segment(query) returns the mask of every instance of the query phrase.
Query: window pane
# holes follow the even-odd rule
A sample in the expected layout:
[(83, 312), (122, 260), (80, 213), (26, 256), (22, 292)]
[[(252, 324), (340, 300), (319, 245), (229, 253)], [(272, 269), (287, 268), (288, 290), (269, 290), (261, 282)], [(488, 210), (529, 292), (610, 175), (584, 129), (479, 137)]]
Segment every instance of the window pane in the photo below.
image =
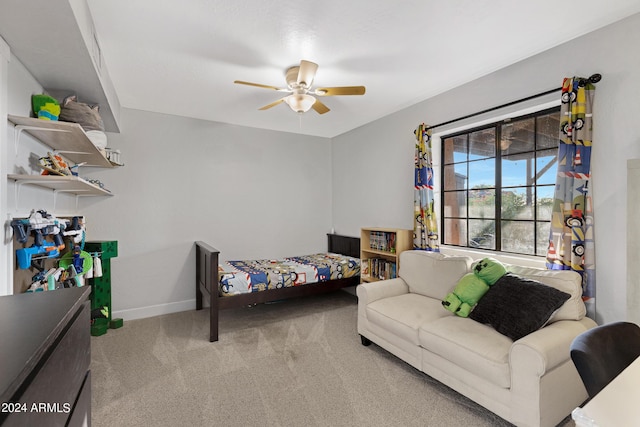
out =
[(466, 189), (467, 179), (467, 165), (468, 164), (464, 163), (457, 164), (444, 166), (444, 191), (453, 190), (459, 190)]
[(560, 131), (560, 125), (559, 121), (560, 117), (560, 112), (554, 112), (541, 116), (537, 117), (537, 122), (536, 147), (538, 150), (546, 148), (552, 148), (558, 146)]
[(537, 153), (536, 170), (537, 168), (536, 177), (536, 184), (540, 185), (545, 184), (555, 184), (557, 173), (557, 162), (558, 148), (553, 149), (544, 150)]
[(467, 161), (467, 135), (455, 136), (457, 137), (448, 138), (444, 140), (444, 145), (443, 149), (444, 157), (444, 164), (447, 164)]
[(510, 252), (514, 252), (524, 254), (535, 254), (534, 239), (534, 222), (526, 221), (501, 221), (501, 247), (503, 251)]
[(550, 222), (539, 222), (536, 224), (537, 244), (537, 255), (546, 256), (548, 246), (550, 229)]
[(533, 151), (535, 148), (534, 118), (529, 119), (515, 121), (503, 124), (501, 127), (502, 138), (501, 136), (500, 146), (503, 155), (508, 154), (521, 153), (527, 151)]
[(462, 246), (467, 246), (467, 239), (466, 220), (452, 219), (446, 219), (445, 217), (444, 222), (444, 243), (447, 244)]
[(488, 249), (495, 249), (495, 221), (469, 220), (469, 247)]
[(489, 159), (469, 162), (469, 185), (470, 189), (488, 187), (492, 188), (495, 187), (495, 159)]
[(495, 157), (496, 154), (495, 149), (495, 128), (490, 128), (469, 134), (469, 160), (482, 159), (489, 157)]
[(558, 149), (560, 130), (560, 107), (496, 123), (442, 138), (442, 151), (443, 177), (441, 199), (443, 207), (443, 243), (447, 244), (531, 255), (545, 256), (547, 250), (558, 163)]
[(502, 219), (534, 219), (534, 206), (533, 197), (534, 189), (531, 187), (521, 187), (519, 188), (513, 188), (502, 191), (501, 210), (501, 215)]
[(552, 212), (554, 196), (555, 186), (542, 186), (537, 188), (537, 219), (539, 220), (550, 221)]
[(489, 218), (491, 219), (495, 218), (495, 189), (481, 189), (477, 190), (469, 190), (469, 217), (474, 218)]
[(502, 187), (533, 185), (532, 179), (534, 166), (534, 152), (529, 152), (515, 155), (504, 156), (502, 159)]
[(466, 198), (466, 191), (458, 191), (456, 192), (448, 192), (444, 193), (444, 216), (447, 217), (463, 217), (463, 218), (467, 216)]

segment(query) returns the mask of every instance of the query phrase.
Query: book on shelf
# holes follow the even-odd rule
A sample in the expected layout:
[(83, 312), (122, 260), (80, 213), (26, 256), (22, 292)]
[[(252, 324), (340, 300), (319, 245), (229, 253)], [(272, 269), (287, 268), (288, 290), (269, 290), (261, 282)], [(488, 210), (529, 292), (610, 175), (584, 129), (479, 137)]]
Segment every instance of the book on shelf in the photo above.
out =
[(370, 231), (370, 249), (389, 252), (394, 253), (396, 252), (396, 232), (374, 231)]
[(397, 266), (396, 262), (391, 261), (380, 258), (370, 258), (361, 261), (362, 274), (365, 277), (372, 277), (379, 280), (385, 280), (392, 279), (397, 277)]
[(370, 275), (370, 264), (368, 259), (361, 261), (361, 276), (365, 277), (369, 277)]

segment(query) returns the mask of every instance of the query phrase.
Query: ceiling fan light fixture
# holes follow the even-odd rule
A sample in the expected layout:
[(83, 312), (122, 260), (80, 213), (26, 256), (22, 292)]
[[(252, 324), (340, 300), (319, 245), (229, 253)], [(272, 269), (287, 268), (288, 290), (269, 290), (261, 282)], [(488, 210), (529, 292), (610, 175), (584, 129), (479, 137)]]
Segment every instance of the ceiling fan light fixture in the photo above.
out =
[(313, 96), (306, 94), (293, 94), (284, 98), (285, 102), (289, 105), (292, 110), (298, 113), (304, 113), (310, 110), (316, 100)]
[(273, 102), (258, 109), (262, 111), (270, 109), (284, 102), (295, 112), (300, 114), (307, 112), (312, 109), (319, 114), (325, 114), (331, 110), (316, 97), (347, 95), (364, 95), (365, 91), (365, 86), (322, 87), (312, 90), (312, 85), (318, 68), (317, 64), (310, 61), (301, 60), (299, 66), (289, 67), (285, 72), (286, 88), (237, 80), (233, 83), (291, 93), (291, 95), (281, 98)]

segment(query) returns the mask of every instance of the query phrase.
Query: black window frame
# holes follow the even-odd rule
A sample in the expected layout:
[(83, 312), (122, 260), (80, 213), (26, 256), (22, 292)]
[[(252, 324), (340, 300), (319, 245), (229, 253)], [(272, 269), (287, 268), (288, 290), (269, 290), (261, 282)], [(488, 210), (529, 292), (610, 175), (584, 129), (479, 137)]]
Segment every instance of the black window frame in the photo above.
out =
[[(545, 257), (547, 252), (539, 254), (538, 223), (551, 223), (551, 217), (543, 219), (539, 218), (539, 212), (536, 204), (539, 188), (555, 187), (555, 184), (538, 184), (535, 180), (532, 185), (521, 185), (515, 186), (503, 185), (502, 166), (502, 158), (510, 156), (502, 153), (500, 146), (503, 125), (533, 118), (535, 139), (532, 150), (518, 152), (521, 154), (533, 153), (534, 166), (533, 164), (534, 175), (537, 168), (539, 154), (550, 147), (538, 148), (538, 122), (535, 118), (556, 113), (560, 122), (560, 105), (527, 114), (493, 122), (476, 127), (440, 136), (441, 158), (441, 188), (440, 201), (441, 205), (440, 214), (442, 231), (440, 237), (441, 244), (449, 246), (528, 256)], [(457, 188), (446, 190), (447, 186), (445, 179), (446, 166), (466, 164), (467, 175), (465, 179), (469, 181), (469, 164), (483, 160), (471, 159), (469, 135), (481, 131), (485, 131), (494, 129), (494, 147), (495, 173), (493, 187), (495, 200), (495, 210), (493, 220), (495, 227), (493, 239), (494, 243), (494, 248), (486, 248), (469, 245), (472, 239), (470, 228), (470, 221), (487, 220), (483, 218), (470, 217), (470, 186), (468, 182), (463, 191)], [(505, 189), (531, 187), (533, 191), (533, 219), (502, 218), (502, 194)], [(519, 221), (533, 224), (533, 247), (534, 253), (529, 253), (506, 250), (502, 249), (502, 230), (504, 221)], [(445, 163), (445, 144), (447, 140), (466, 135), (466, 160)], [(444, 242), (448, 232), (445, 227), (447, 219), (460, 220), (466, 221), (466, 244), (455, 244)], [(465, 192), (465, 216), (445, 216), (445, 197), (450, 193)], [(558, 136), (555, 148), (557, 149), (560, 139), (560, 130), (558, 126)], [(555, 161), (557, 169), (557, 151)]]

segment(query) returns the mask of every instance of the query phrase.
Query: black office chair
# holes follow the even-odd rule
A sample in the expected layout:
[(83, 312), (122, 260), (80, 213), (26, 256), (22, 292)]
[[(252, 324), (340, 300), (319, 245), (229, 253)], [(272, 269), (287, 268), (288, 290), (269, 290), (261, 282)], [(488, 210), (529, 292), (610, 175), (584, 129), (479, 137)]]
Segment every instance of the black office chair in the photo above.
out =
[(616, 322), (596, 327), (585, 332), (575, 338), (570, 347), (570, 354), (590, 398), (592, 398), (637, 358), (640, 354), (640, 327), (634, 323), (624, 322)]

